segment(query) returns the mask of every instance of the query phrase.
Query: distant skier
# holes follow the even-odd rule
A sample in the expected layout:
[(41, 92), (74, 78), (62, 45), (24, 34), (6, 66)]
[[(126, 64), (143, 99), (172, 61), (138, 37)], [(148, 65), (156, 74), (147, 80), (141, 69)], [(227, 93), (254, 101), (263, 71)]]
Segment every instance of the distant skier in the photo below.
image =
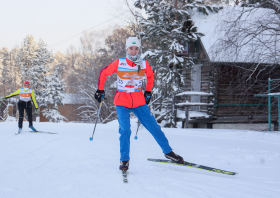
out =
[(19, 126), (18, 134), (21, 133), (22, 129), (23, 120), (24, 112), (24, 108), (26, 111), (28, 116), (29, 124), (29, 128), (30, 128), (34, 131), (38, 131), (33, 127), (32, 116), (32, 109), (31, 100), (32, 100), (35, 106), (35, 113), (38, 113), (38, 106), (36, 102), (34, 91), (31, 88), (30, 90), (30, 85), (29, 81), (25, 81), (24, 86), (24, 87), (19, 89), (15, 92), (1, 99), (4, 100), (14, 96), (20, 95), (20, 99), (18, 103), (19, 117), (18, 127)]
[[(127, 49), (126, 57), (118, 59), (101, 70), (98, 85), (98, 89), (95, 94), (95, 98), (100, 104), (101, 99), (105, 97), (104, 84), (105, 86), (106, 77), (112, 75), (113, 73), (117, 73), (117, 78), (118, 86), (113, 103), (116, 105), (117, 114), (118, 116), (120, 138), (120, 150), (121, 156), (120, 161), (120, 170), (128, 170), (130, 157), (129, 155), (130, 149), (130, 138), (131, 134), (130, 123), (130, 112), (133, 112), (146, 129), (151, 133), (161, 148), (166, 158), (170, 159), (179, 164), (183, 162), (183, 158), (173, 152), (166, 137), (154, 117), (151, 113), (147, 105), (150, 101), (152, 94), (151, 95), (154, 79), (154, 73), (152, 68), (146, 60), (142, 60), (139, 53), (140, 43), (137, 37), (129, 37), (126, 42), (126, 51)], [(147, 77), (146, 90), (143, 95), (141, 88), (144, 75)]]

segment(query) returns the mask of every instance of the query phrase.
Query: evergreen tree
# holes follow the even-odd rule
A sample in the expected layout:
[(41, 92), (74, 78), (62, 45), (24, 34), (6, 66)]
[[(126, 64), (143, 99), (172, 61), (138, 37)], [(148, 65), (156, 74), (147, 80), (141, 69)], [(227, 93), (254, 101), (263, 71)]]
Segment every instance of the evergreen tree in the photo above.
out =
[(37, 43), (35, 41), (33, 36), (32, 35), (28, 35), (24, 40), (19, 50), (15, 56), (15, 61), (19, 68), (21, 68), (22, 79), (22, 83), (23, 81), (32, 79), (32, 78), (34, 74), (32, 74), (30, 73), (30, 69), (34, 66), (34, 62), (36, 59), (36, 51), (38, 47)]
[(20, 66), (22, 75), (22, 81), (28, 80), (31, 84), (31, 88), (34, 89), (35, 94), (38, 105), (42, 107), (47, 107), (42, 112), (45, 117), (51, 121), (56, 122), (67, 119), (58, 112), (58, 105), (62, 104), (63, 96), (65, 92), (65, 82), (60, 80), (57, 68), (53, 74), (49, 74), (51, 65), (54, 59), (52, 52), (47, 49), (47, 45), (41, 40), (37, 43), (34, 39), (34, 37), (29, 35), (25, 38), (21, 47), (15, 57), (16, 64)]
[(204, 35), (197, 31), (197, 27), (192, 22), (191, 15), (195, 8), (197, 9), (195, 10), (208, 15), (208, 11), (213, 11), (217, 12), (221, 7), (208, 5), (204, 6), (202, 1), (195, 1), (189, 0), (188, 2), (184, 0), (137, 0), (135, 6), (141, 9), (144, 8), (148, 16), (147, 18), (141, 17), (140, 23), (144, 31), (141, 34), (143, 40), (148, 40), (155, 43), (157, 47), (153, 49), (149, 49), (143, 54), (143, 58), (154, 59), (156, 63), (154, 69), (157, 73), (157, 79), (164, 83), (165, 83), (170, 94), (178, 93), (182, 84), (183, 84), (186, 77), (182, 71), (185, 68), (190, 68), (194, 66), (196, 59), (187, 56), (177, 55), (182, 53), (187, 43), (196, 41), (200, 37)]
[(19, 66), (22, 74), (22, 83), (26, 80), (30, 81), (31, 86), (34, 91), (36, 95), (36, 99), (39, 105), (41, 104), (43, 94), (44, 90), (47, 86), (48, 81), (46, 77), (50, 70), (50, 65), (54, 59), (52, 52), (47, 49), (47, 46), (41, 39), (38, 44), (34, 39), (34, 37), (29, 35), (25, 38), (21, 47), (15, 57), (16, 64)]
[[(190, 76), (186, 74), (190, 74), (190, 70), (198, 60), (182, 53), (189, 42), (193, 42), (204, 35), (196, 30), (198, 29), (194, 24), (191, 18), (192, 13), (196, 11), (204, 13), (206, 15), (210, 12), (217, 12), (221, 7), (214, 5), (205, 5), (202, 0), (153, 0), (138, 0), (134, 3), (136, 7), (145, 10), (147, 17), (143, 17), (138, 15), (143, 32), (141, 32), (142, 40), (148, 40), (154, 43), (156, 47), (152, 49), (148, 49), (143, 55), (143, 58), (152, 60), (155, 64), (153, 68), (154, 70), (156, 79), (155, 84), (154, 93), (161, 95), (164, 93), (169, 107), (174, 99), (175, 94), (183, 91), (183, 86), (186, 80), (190, 80)], [(171, 115), (167, 119), (172, 120)]]
[(48, 84), (48, 79), (46, 79), (47, 75), (50, 71), (50, 66), (54, 59), (54, 57), (52, 54), (52, 52), (47, 49), (47, 45), (41, 40), (40, 40), (37, 46), (39, 47), (35, 50), (35, 56), (33, 60), (33, 66), (28, 70), (30, 75), (28, 79), (30, 83), (36, 94), (36, 98), (39, 104), (40, 104), (43, 99), (43, 97), (45, 90), (49, 85)]
[(41, 106), (46, 107), (42, 112), (44, 116), (52, 122), (56, 122), (63, 121), (63, 120), (67, 121), (67, 119), (59, 113), (58, 109), (58, 105), (63, 105), (63, 100), (65, 96), (65, 84), (64, 80), (60, 80), (60, 76), (59, 74), (58, 67), (56, 67), (54, 73), (49, 75), (46, 77), (47, 81), (46, 87), (42, 93)]
[(9, 51), (8, 48), (4, 47), (0, 49), (0, 84), (2, 87), (0, 93), (2, 92), (3, 95), (15, 91), (20, 83), (20, 80), (21, 74), (16, 64), (14, 64), (13, 57), (17, 50), (16, 48), (12, 49), (12, 51)]
[(7, 93), (12, 91), (9, 86), (10, 83), (9, 78), (11, 70), (10, 71), (9, 62), (9, 53), (8, 49), (4, 47), (5, 48), (0, 49), (0, 86), (2, 87), (1, 91), (3, 96), (4, 95)]

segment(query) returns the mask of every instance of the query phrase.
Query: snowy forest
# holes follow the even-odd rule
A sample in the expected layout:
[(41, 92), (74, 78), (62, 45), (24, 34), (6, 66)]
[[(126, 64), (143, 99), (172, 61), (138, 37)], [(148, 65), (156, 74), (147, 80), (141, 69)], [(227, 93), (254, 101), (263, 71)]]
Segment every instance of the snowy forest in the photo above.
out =
[[(152, 100), (150, 107), (153, 113), (160, 112), (157, 116), (157, 121), (161, 122), (162, 126), (176, 127), (176, 121), (174, 117), (176, 109), (174, 100), (177, 95), (186, 91), (196, 91), (190, 85), (193, 80), (192, 72), (196, 65), (201, 63), (201, 56), (197, 55), (195, 49), (192, 54), (191, 47), (196, 45), (205, 35), (198, 26), (193, 17), (198, 13), (206, 17), (212, 13), (218, 13), (226, 7), (238, 7), (242, 8), (233, 21), (220, 21), (217, 31), (226, 32), (226, 36), (219, 39), (211, 46), (211, 56), (217, 59), (228, 56), (235, 57), (241, 57), (243, 48), (250, 48), (251, 52), (252, 63), (243, 73), (239, 74), (238, 81), (258, 83), (258, 79), (268, 67), (272, 72), (279, 67), (280, 52), (279, 44), (280, 22), (280, 0), (252, 0), (246, 1), (230, 0), (137, 0), (132, 4), (127, 3), (133, 19), (123, 26), (115, 25), (103, 30), (86, 31), (80, 36), (80, 46), (69, 46), (66, 52), (53, 52), (44, 41), (44, 38), (35, 38), (31, 35), (27, 35), (20, 46), (10, 49), (2, 46), (0, 50), (0, 96), (4, 96), (17, 90), (25, 80), (30, 81), (31, 87), (35, 92), (39, 106), (44, 107), (43, 114), (51, 121), (57, 122), (61, 120), (67, 121), (67, 118), (60, 114), (58, 110), (58, 105), (62, 105), (65, 95), (72, 94), (72, 99), (80, 104), (72, 112), (77, 122), (95, 122), (99, 105), (94, 99), (100, 70), (118, 58), (126, 56), (125, 43), (127, 38), (131, 36), (139, 37), (142, 45), (141, 50), (142, 58), (148, 60), (152, 66), (155, 73), (155, 80)], [(117, 119), (116, 110), (113, 101), (116, 88), (116, 74), (107, 79), (105, 86), (106, 96), (100, 118), (102, 123)], [(273, 17), (258, 15), (255, 21), (242, 21), (242, 16), (254, 14), (254, 10), (264, 8), (273, 11)], [(264, 41), (259, 38), (266, 34), (268, 39)], [(229, 67), (238, 68), (241, 66), (234, 63)], [(187, 46), (189, 53), (184, 55)], [(209, 84), (211, 93), (215, 92)], [(242, 82), (239, 86), (245, 86)], [(214, 98), (208, 102), (214, 102)]]

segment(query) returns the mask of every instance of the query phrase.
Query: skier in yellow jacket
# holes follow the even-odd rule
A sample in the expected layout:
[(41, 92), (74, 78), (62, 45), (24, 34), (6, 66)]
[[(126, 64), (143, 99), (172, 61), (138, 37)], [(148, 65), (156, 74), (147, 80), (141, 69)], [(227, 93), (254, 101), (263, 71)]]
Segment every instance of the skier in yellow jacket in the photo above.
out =
[(25, 81), (24, 86), (24, 87), (19, 89), (15, 92), (3, 98), (2, 97), (2, 101), (11, 97), (13, 97), (19, 95), (20, 95), (20, 99), (18, 103), (19, 117), (18, 127), (19, 126), (18, 134), (21, 133), (22, 129), (23, 119), (24, 114), (24, 110), (25, 108), (28, 116), (29, 124), (29, 128), (31, 128), (35, 133), (36, 131), (37, 130), (33, 127), (32, 118), (32, 110), (31, 99), (36, 108), (35, 113), (38, 113), (38, 106), (36, 102), (34, 91), (31, 88), (30, 90), (30, 85), (29, 81)]

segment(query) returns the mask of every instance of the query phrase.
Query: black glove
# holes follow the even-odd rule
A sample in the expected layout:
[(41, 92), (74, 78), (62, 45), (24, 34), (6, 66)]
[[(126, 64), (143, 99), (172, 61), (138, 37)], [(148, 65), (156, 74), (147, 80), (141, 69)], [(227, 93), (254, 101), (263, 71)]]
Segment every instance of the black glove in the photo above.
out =
[(104, 99), (105, 99), (105, 91), (103, 90), (97, 90), (95, 94), (94, 95), (95, 99), (100, 103), (101, 103), (101, 100)]
[(150, 91), (145, 91), (144, 95), (147, 106), (148, 105), (150, 101), (152, 94)]

